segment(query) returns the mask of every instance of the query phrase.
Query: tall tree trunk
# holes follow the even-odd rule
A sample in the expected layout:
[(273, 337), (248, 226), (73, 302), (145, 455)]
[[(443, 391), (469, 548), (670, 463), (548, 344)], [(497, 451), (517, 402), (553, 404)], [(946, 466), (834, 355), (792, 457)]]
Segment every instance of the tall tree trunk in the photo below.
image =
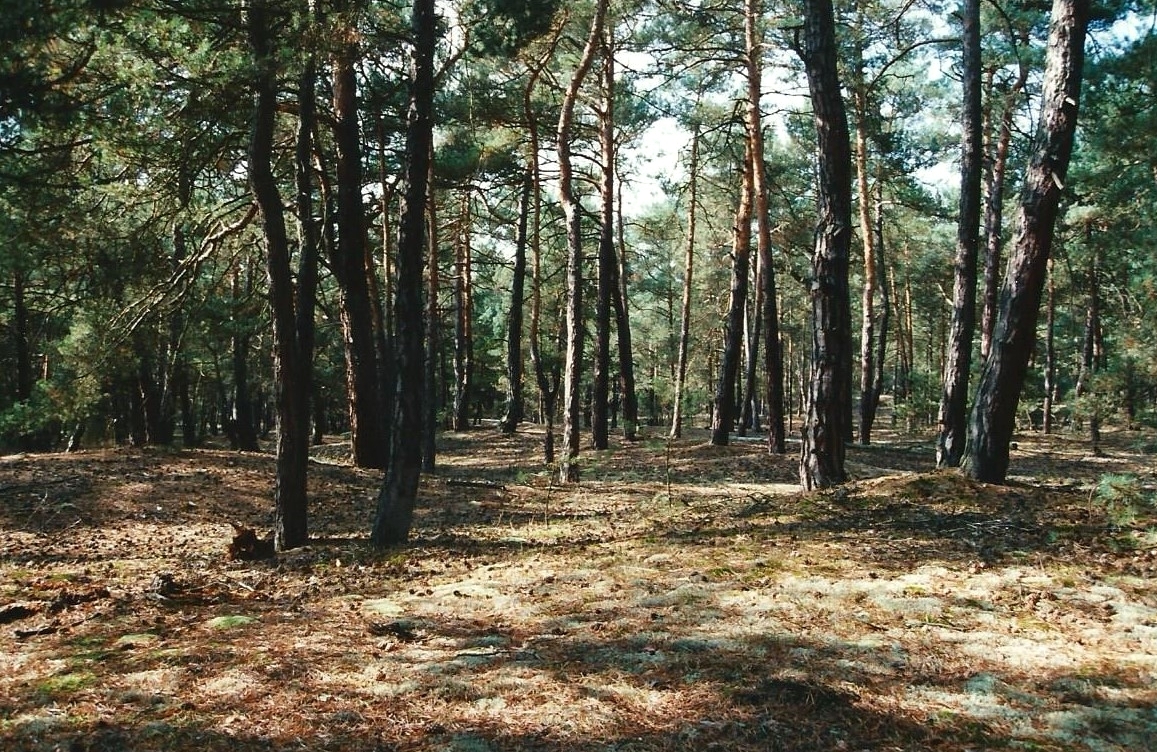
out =
[(761, 12), (759, 0), (747, 0), (745, 12), (745, 36), (748, 88), (746, 111), (748, 137), (752, 145), (753, 188), (757, 226), (757, 252), (761, 283), (757, 299), (760, 303), (758, 309), (763, 331), (764, 362), (768, 423), (768, 447), (772, 453), (783, 453), (785, 449), (783, 359), (780, 337), (776, 278), (772, 258), (769, 195), (770, 188), (766, 172), (761, 103), (762, 93), (762, 62), (763, 36), (757, 27)]
[[(539, 392), (542, 417), (545, 427), (543, 445), (544, 462), (548, 465), (554, 464), (554, 423), (561, 376), (561, 360), (557, 357), (552, 359), (552, 364), (548, 366), (542, 353), (540, 340), (542, 312), (541, 179), (539, 165), (540, 147), (537, 114), (532, 102), (533, 91), (546, 64), (551, 59), (561, 37), (561, 25), (549, 44), (546, 54), (530, 69), (527, 84), (523, 91), (523, 106), (529, 137), (527, 161), (527, 169), (531, 184), (530, 243), (532, 270), (531, 318), (528, 331), (531, 360)], [(555, 340), (561, 340), (560, 334)]]
[(454, 299), (455, 303), (455, 332), (454, 361), (455, 389), (453, 403), (453, 428), (457, 431), (467, 430), (470, 423), (469, 415), (473, 352), (473, 324), (471, 266), (471, 223), (470, 194), (468, 189), (464, 189), (461, 195), (456, 248)]
[(612, 305), (614, 310), (617, 339), (619, 371), (620, 380), (619, 385), (623, 417), (622, 432), (624, 440), (634, 442), (637, 438), (638, 416), (638, 403), (633, 354), (632, 335), (628, 311), (629, 271), (622, 206), (623, 182), (620, 178), (617, 191), (619, 206), (616, 219), (617, 225), (617, 250), (615, 254), (615, 263), (611, 265), (613, 294)]
[(414, 0), (411, 26), (413, 37), (409, 109), (406, 142), (406, 178), (404, 200), (399, 229), (397, 268), (398, 287), (395, 303), (397, 377), (393, 433), (399, 440), (390, 442), (390, 455), (383, 484), (379, 493), (371, 540), (377, 548), (405, 542), (409, 537), (418, 490), (421, 467), (422, 409), (425, 384), (423, 334), (422, 279), (423, 252), (426, 236), (424, 220), (432, 140), (432, 120), (434, 85), (434, 55), (437, 31), (435, 0)]
[(439, 261), (439, 250), (438, 215), (435, 194), (435, 156), (431, 145), (427, 177), (425, 217), (426, 226), (426, 263), (425, 354), (423, 368), (425, 389), (423, 397), (423, 413), (424, 427), (422, 445), (422, 472), (434, 474), (436, 467), (438, 414), (441, 403), (438, 387), (438, 374), (441, 355), (441, 326), (439, 300), (441, 284)]
[(853, 95), (855, 126), (855, 164), (857, 183), (860, 234), (862, 241), (864, 265), (861, 305), (859, 442), (864, 445), (870, 444), (872, 426), (876, 409), (873, 388), (876, 369), (875, 358), (876, 321), (875, 306), (878, 286), (875, 234), (872, 218), (868, 170), (868, 121), (869, 115), (868, 88), (864, 78), (863, 46), (857, 46), (856, 66), (853, 70)]
[(963, 35), (962, 82), (963, 87), (961, 181), (953, 296), (953, 310), (938, 418), (937, 465), (941, 467), (957, 467), (963, 455), (966, 437), (968, 388), (975, 334), (975, 320), (981, 191), (983, 132), (981, 90), (982, 76), (981, 59), (980, 0), (963, 0), (961, 11)]
[(1056, 308), (1056, 298), (1055, 279), (1053, 271), (1053, 260), (1050, 256), (1046, 267), (1047, 286), (1045, 341), (1044, 395), (1042, 419), (1042, 432), (1049, 435), (1052, 431), (1054, 401), (1057, 389), (1056, 382), (1055, 316)]
[(274, 378), (276, 393), (278, 425), (274, 534), (276, 547), (281, 550), (303, 545), (308, 539), (306, 481), (309, 413), (300, 409), (308, 400), (308, 383), (303, 383), (294, 307), (294, 293), (290, 268), (290, 253), (282, 203), (272, 169), (272, 151), (278, 91), (276, 45), (271, 36), (266, 0), (256, 0), (249, 8), (248, 31), (256, 69), (256, 104), (249, 148), (250, 185), (261, 214), (266, 246), (266, 261), (274, 339)]
[[(880, 300), (881, 304), (878, 324), (875, 328), (875, 350), (873, 359), (874, 369), (870, 385), (863, 397), (868, 406), (866, 410), (861, 405), (862, 429), (864, 425), (870, 430), (874, 422), (884, 387), (885, 364), (891, 309), (887, 271), (887, 266), (884, 259), (883, 218), (883, 181), (878, 179), (875, 188), (875, 218), (871, 230), (874, 240), (873, 244), (878, 287), (881, 292)], [(867, 444), (871, 433), (861, 436), (863, 443)]]
[[(1087, 398), (1087, 414), (1091, 447), (1094, 454), (1100, 454), (1100, 433), (1101, 416), (1092, 382), (1096, 374), (1104, 365), (1104, 348), (1100, 313), (1101, 307), (1099, 284), (1099, 276), (1100, 260), (1099, 249), (1094, 248), (1086, 274), (1087, 304), (1080, 366), (1074, 392), (1078, 399)], [(1091, 223), (1086, 222), (1086, 239), (1091, 240)]]
[(682, 413), (684, 398), (683, 394), (689, 357), (691, 307), (692, 303), (692, 287), (697, 223), (698, 181), (700, 138), (700, 127), (696, 122), (692, 135), (689, 163), (688, 198), (688, 222), (685, 248), (680, 327), (672, 422), (670, 434), (670, 438), (680, 438), (682, 434)]
[(573, 185), (572, 150), (572, 134), (575, 108), (580, 88), (591, 66), (601, 40), (608, 0), (598, 0), (588, 37), (581, 58), (564, 95), (558, 126), (559, 194), (566, 221), (567, 246), (566, 351), (564, 374), (564, 426), (560, 478), (563, 482), (577, 482), (579, 478), (578, 462), (581, 421), (581, 365), (583, 346), (582, 305), (582, 260), (581, 207)]
[(333, 266), (341, 291), (341, 317), (344, 337), (351, 436), (355, 464), (361, 467), (383, 468), (386, 456), (379, 374), (370, 289), (366, 265), (367, 254), (361, 179), (361, 157), (355, 65), (358, 53), (356, 43), (343, 43), (339, 47), (333, 62), (333, 100), (334, 104), (337, 183), (337, 245)]
[(511, 291), (511, 303), (507, 320), (507, 360), (506, 364), (507, 380), (506, 407), (499, 426), (503, 433), (513, 433), (523, 418), (523, 361), (522, 344), (526, 269), (529, 221), (534, 183), (532, 171), (528, 169), (524, 172), (519, 207), (519, 216), (516, 234)]
[(601, 196), (600, 229), (598, 256), (597, 296), (595, 312), (595, 341), (592, 383), (592, 445), (595, 450), (607, 450), (609, 443), (610, 355), (612, 298), (619, 293), (613, 287), (616, 277), (615, 271), (618, 262), (614, 239), (614, 181), (615, 159), (614, 130), (614, 96), (615, 90), (613, 48), (610, 40), (603, 39), (603, 100), (601, 104), (599, 129), (602, 178), (600, 189)]
[[(286, 463), (308, 457), (309, 443), (321, 443), (322, 421), (315, 421), (311, 431), (309, 425), (315, 391), (314, 377), (315, 311), (319, 272), (321, 238), (315, 211), (313, 169), (313, 136), (317, 127), (316, 104), (317, 64), (315, 55), (309, 54), (298, 81), (298, 122), (295, 145), (295, 202), (298, 226), (299, 253), (295, 316), (296, 338), (298, 345), (299, 386), (292, 397), (297, 401), (293, 408), (294, 420), (300, 421), (302, 427), (286, 438), (294, 444), (287, 454)], [(304, 482), (295, 477), (294, 483)]]
[(735, 415), (736, 398), (735, 393), (738, 368), (743, 342), (743, 323), (745, 318), (750, 259), (751, 224), (753, 199), (752, 157), (750, 140), (745, 144), (740, 195), (734, 227), (731, 284), (728, 309), (724, 330), (724, 345), (715, 393), (711, 440), (711, 445), (727, 446)]
[(996, 147), (992, 156), (985, 201), (984, 231), (985, 239), (983, 307), (981, 325), (981, 360), (986, 360), (989, 354), (999, 300), (1001, 264), (1003, 241), (1003, 206), (1005, 177), (1017, 100), (1027, 81), (1028, 65), (1022, 59), (1019, 69), (1018, 77), (1006, 95)]
[(745, 437), (748, 430), (757, 430), (758, 395), (756, 389), (756, 382), (759, 347), (762, 333), (763, 285), (764, 271), (757, 255), (754, 262), (755, 294), (755, 303), (746, 310), (745, 319), (745, 347), (744, 378), (742, 390), (741, 405), (737, 435)]
[(1016, 242), (1005, 279), (989, 357), (985, 362), (972, 411), (963, 467), (965, 474), (977, 480), (1000, 483), (1006, 479), (1009, 460), (1009, 445), (1014, 428), (1017, 405), (1031, 355), (1044, 278), (1076, 127), (1086, 33), (1089, 16), (1089, 0), (1054, 0), (1047, 52), (1040, 125), (1034, 155), (1027, 171), (1018, 212)]
[(839, 83), (832, 0), (807, 0), (801, 53), (807, 74), (817, 134), (818, 166), (818, 218), (815, 235), (811, 289), (812, 321), (811, 376), (808, 384), (806, 417), (803, 429), (800, 469), (801, 483), (806, 491), (831, 486), (845, 481), (845, 441), (850, 425), (851, 351), (850, 297), (848, 279), (851, 227), (851, 159), (847, 120)]

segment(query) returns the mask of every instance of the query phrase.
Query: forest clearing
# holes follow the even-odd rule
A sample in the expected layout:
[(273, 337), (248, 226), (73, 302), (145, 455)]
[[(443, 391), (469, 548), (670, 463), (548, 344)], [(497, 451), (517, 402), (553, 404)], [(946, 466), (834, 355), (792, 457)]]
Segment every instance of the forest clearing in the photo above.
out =
[(229, 561), (230, 522), (268, 530), (274, 457), (215, 449), (96, 449), (72, 454), (12, 455), (0, 461), (0, 748), (13, 752), (133, 750), (632, 750), (1140, 750), (1157, 748), (1157, 596), (1152, 587), (1157, 551), (1152, 434), (1106, 431), (1099, 457), (1075, 434), (1017, 436), (1008, 486), (976, 483), (953, 471), (934, 471), (933, 438), (882, 435), (883, 444), (848, 446), (850, 484), (801, 495), (796, 454), (769, 456), (761, 442), (711, 446), (700, 429), (677, 441), (651, 438), (584, 455), (583, 482), (559, 487), (539, 459), (542, 428), (526, 425), (509, 437), (487, 428), (441, 435), (438, 474), (423, 476), (411, 545), (379, 552), (367, 540), (381, 474), (348, 464), (349, 443), (328, 445), (310, 461), (311, 541), (264, 561)]

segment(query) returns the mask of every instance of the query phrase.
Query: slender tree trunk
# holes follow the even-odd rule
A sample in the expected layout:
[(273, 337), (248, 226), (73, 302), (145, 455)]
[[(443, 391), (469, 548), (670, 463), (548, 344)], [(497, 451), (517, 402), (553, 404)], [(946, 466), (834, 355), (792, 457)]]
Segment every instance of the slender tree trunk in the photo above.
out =
[(778, 293), (775, 272), (772, 259), (769, 195), (770, 188), (766, 172), (761, 103), (762, 95), (762, 64), (763, 36), (757, 27), (761, 12), (760, 0), (746, 0), (745, 19), (745, 38), (748, 87), (746, 114), (748, 137), (752, 145), (753, 189), (757, 227), (757, 253), (761, 282), (757, 299), (763, 334), (765, 376), (767, 383), (768, 446), (771, 453), (783, 453), (785, 449), (783, 359), (779, 328)]
[[(870, 387), (864, 396), (868, 409), (861, 408), (862, 424), (867, 426), (870, 430), (874, 422), (884, 387), (885, 363), (887, 351), (887, 342), (891, 312), (887, 268), (884, 257), (883, 220), (883, 195), (882, 180), (876, 180), (876, 208), (874, 224), (872, 229), (876, 271), (881, 304), (878, 324), (875, 335), (874, 372)], [(866, 444), (871, 435), (864, 435), (861, 440)]]
[(616, 278), (617, 256), (614, 239), (614, 179), (615, 157), (614, 134), (614, 72), (613, 49), (609, 40), (603, 39), (603, 100), (601, 105), (599, 134), (602, 169), (600, 229), (598, 256), (597, 296), (595, 314), (595, 342), (592, 384), (592, 445), (595, 450), (606, 450), (609, 445), (610, 355), (612, 298), (618, 294), (613, 287)]
[(314, 316), (318, 283), (321, 239), (314, 206), (313, 155), (313, 135), (317, 126), (316, 103), (317, 63), (312, 53), (307, 59), (299, 79), (298, 92), (298, 124), (295, 147), (295, 179), (299, 245), (298, 277), (295, 314), (299, 361), (299, 387), (293, 396), (297, 401), (292, 410), (303, 426), (286, 439), (295, 443), (285, 461), (295, 461), (308, 456), (309, 443), (321, 443), (322, 424), (313, 425), (312, 436), (309, 426), (315, 392), (314, 376), (315, 320)]
[(455, 386), (453, 402), (453, 427), (457, 432), (469, 429), (470, 419), (469, 413), (472, 369), (473, 327), (471, 265), (471, 222), (470, 193), (464, 189), (460, 200), (454, 286), (455, 318), (454, 364)]
[[(1100, 264), (1099, 249), (1094, 249), (1090, 259), (1086, 277), (1086, 287), (1088, 294), (1080, 367), (1074, 391), (1077, 399), (1089, 397), (1087, 413), (1091, 447), (1094, 454), (1100, 454), (1100, 426), (1101, 420), (1100, 409), (1096, 402), (1095, 389), (1092, 383), (1095, 375), (1104, 366), (1104, 349), (1100, 314), (1101, 306), (1099, 284), (1099, 270)], [(1086, 239), (1091, 240), (1091, 225), (1086, 222)]]
[(1056, 389), (1055, 313), (1056, 309), (1056, 299), (1055, 280), (1053, 270), (1053, 260), (1050, 256), (1046, 267), (1047, 285), (1045, 347), (1044, 393), (1042, 423), (1042, 433), (1047, 434), (1052, 433), (1052, 422)]
[(1015, 414), (1031, 354), (1047, 262), (1051, 249), (1055, 222), (1075, 134), (1080, 93), (1085, 39), (1089, 16), (1089, 0), (1054, 0), (1046, 61), (1040, 125), (1034, 154), (1026, 174), (1018, 213), (1016, 243), (1003, 286), (990, 354), (983, 368), (972, 413), (963, 468), (967, 475), (977, 480), (1001, 483), (1006, 479), (1009, 460), (1009, 446), (1015, 423)]
[(386, 456), (379, 374), (371, 292), (366, 265), (367, 254), (362, 193), (360, 133), (358, 115), (355, 67), (358, 52), (354, 43), (340, 45), (333, 64), (333, 98), (334, 104), (337, 183), (337, 245), (333, 266), (341, 291), (341, 318), (344, 333), (351, 436), (355, 464), (361, 467), (383, 468)]
[(276, 547), (281, 550), (303, 545), (308, 539), (306, 480), (307, 463), (308, 411), (301, 412), (301, 406), (307, 404), (308, 384), (301, 381), (300, 353), (295, 321), (294, 296), (290, 267), (290, 253), (282, 203), (272, 169), (272, 151), (278, 91), (277, 78), (276, 45), (270, 34), (269, 9), (264, 0), (257, 0), (250, 6), (248, 32), (256, 70), (256, 104), (249, 149), (250, 186), (260, 210), (266, 243), (267, 273), (274, 334), (274, 378), (276, 393), (278, 425), (274, 534)]
[(963, 48), (962, 76), (963, 84), (961, 182), (953, 295), (953, 310), (938, 418), (940, 428), (937, 445), (937, 466), (942, 467), (957, 467), (962, 459), (967, 431), (968, 388), (975, 334), (975, 320), (981, 191), (983, 132), (981, 90), (982, 78), (980, 20), (980, 0), (963, 0), (961, 14), (963, 30)]
[(619, 364), (621, 405), (623, 415), (622, 432), (625, 441), (635, 441), (637, 437), (638, 417), (638, 403), (633, 356), (632, 335), (628, 311), (629, 270), (622, 209), (622, 180), (618, 186), (619, 208), (617, 215), (618, 238), (615, 263), (611, 265), (613, 294), (612, 305), (614, 310)]
[(399, 439), (390, 443), (390, 456), (378, 501), (371, 539), (377, 548), (405, 542), (409, 537), (421, 472), (422, 404), (425, 389), (422, 290), (423, 253), (426, 236), (424, 221), (432, 137), (434, 81), (434, 54), (437, 32), (435, 0), (414, 0), (411, 27), (414, 41), (412, 54), (409, 109), (406, 142), (406, 176), (404, 202), (400, 221), (397, 266), (398, 287), (395, 302), (397, 378), (393, 433)]
[(548, 367), (541, 350), (542, 289), (541, 226), (541, 183), (539, 165), (539, 137), (537, 116), (532, 101), (533, 92), (544, 66), (551, 59), (561, 37), (562, 26), (553, 37), (546, 53), (530, 71), (527, 84), (523, 91), (523, 104), (529, 138), (527, 168), (531, 183), (530, 243), (532, 270), (531, 318), (529, 326), (530, 356), (539, 392), (542, 416), (545, 427), (543, 446), (544, 463), (551, 466), (555, 461), (554, 444), (554, 422), (561, 377), (561, 360), (556, 356)]
[(689, 357), (690, 329), (694, 264), (694, 250), (696, 241), (700, 134), (700, 126), (696, 123), (692, 136), (689, 162), (688, 203), (688, 219), (687, 234), (684, 257), (684, 270), (682, 292), (681, 317), (672, 422), (670, 438), (680, 438), (682, 434), (682, 411), (684, 399), (683, 394)]
[(719, 446), (727, 446), (735, 417), (736, 398), (735, 393), (738, 368), (743, 342), (743, 323), (745, 318), (750, 259), (751, 224), (753, 197), (752, 159), (750, 139), (745, 144), (740, 197), (735, 220), (733, 247), (731, 284), (728, 311), (724, 331), (724, 345), (715, 393), (715, 407), (712, 425), (711, 444)]
[(871, 213), (868, 167), (868, 94), (863, 75), (863, 50), (857, 47), (857, 64), (854, 72), (853, 100), (855, 111), (855, 167), (857, 176), (859, 221), (864, 261), (864, 271), (861, 304), (860, 373), (860, 403), (859, 442), (864, 445), (870, 444), (872, 427), (876, 406), (873, 396), (873, 388), (876, 368), (875, 359), (876, 320), (875, 305), (878, 287), (875, 234)]
[(507, 320), (507, 389), (505, 413), (500, 423), (502, 433), (513, 433), (523, 417), (523, 362), (522, 345), (526, 268), (526, 253), (528, 242), (528, 231), (534, 182), (532, 170), (524, 171), (515, 244), (510, 307)]
[(763, 285), (764, 270), (757, 255), (754, 261), (755, 295), (754, 304), (745, 311), (745, 346), (744, 378), (742, 391), (740, 416), (737, 435), (745, 437), (748, 430), (757, 430), (758, 396), (756, 389), (756, 382), (759, 348), (762, 333)]
[(578, 197), (574, 191), (571, 148), (574, 112), (580, 88), (590, 68), (601, 40), (608, 0), (598, 0), (589, 35), (578, 66), (564, 95), (558, 127), (559, 191), (566, 222), (567, 248), (566, 354), (564, 372), (564, 426), (560, 478), (563, 482), (577, 482), (579, 478), (578, 459), (582, 416), (581, 403), (581, 364), (583, 348), (582, 301), (582, 258), (581, 209)]
[(811, 283), (812, 325), (811, 373), (807, 396), (807, 414), (803, 430), (800, 475), (804, 490), (828, 487), (845, 481), (845, 441), (850, 425), (851, 352), (850, 297), (848, 279), (851, 227), (851, 160), (847, 121), (839, 83), (833, 12), (831, 0), (807, 0), (801, 53), (807, 74), (817, 134), (819, 207), (812, 264), (813, 278)]
[(989, 354), (999, 299), (1003, 238), (1003, 206), (1005, 177), (1017, 100), (1027, 81), (1029, 65), (1022, 61), (1017, 79), (1005, 98), (996, 148), (992, 157), (986, 196), (984, 227), (985, 240), (983, 305), (981, 329), (981, 360), (986, 360)]
[(436, 467), (438, 416), (440, 401), (438, 386), (441, 340), (439, 300), (441, 284), (440, 278), (438, 217), (434, 181), (435, 157), (431, 146), (427, 179), (425, 216), (426, 228), (426, 247), (425, 354), (423, 368), (425, 389), (423, 397), (423, 413), (424, 427), (422, 445), (422, 472), (434, 474)]

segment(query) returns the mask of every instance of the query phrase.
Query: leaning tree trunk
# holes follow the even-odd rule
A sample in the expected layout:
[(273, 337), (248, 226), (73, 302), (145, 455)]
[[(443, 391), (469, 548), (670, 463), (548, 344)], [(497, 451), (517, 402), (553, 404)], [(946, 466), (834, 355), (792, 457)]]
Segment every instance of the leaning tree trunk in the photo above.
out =
[(396, 336), (395, 354), (397, 378), (393, 433), (400, 440), (392, 441), (384, 480), (378, 498), (371, 539), (377, 548), (405, 542), (409, 537), (421, 472), (422, 407), (425, 387), (422, 288), (423, 253), (425, 242), (425, 209), (432, 139), (434, 80), (434, 55), (437, 33), (436, 0), (414, 0), (411, 26), (414, 42), (412, 53), (409, 109), (406, 139), (405, 190), (399, 229), (395, 307)]
[(1050, 254), (1056, 219), (1076, 129), (1085, 39), (1089, 15), (1090, 0), (1054, 0), (1047, 52), (1040, 123), (1034, 155), (1027, 171), (1018, 211), (1016, 241), (1002, 290), (990, 353), (982, 371), (969, 426), (968, 442), (962, 467), (965, 473), (976, 480), (1001, 483), (1006, 479), (1009, 461), (1009, 446), (1015, 424), (1016, 411), (1032, 350), (1047, 263)]
[(851, 345), (850, 300), (848, 277), (851, 230), (851, 160), (848, 127), (838, 76), (832, 0), (807, 0), (801, 54), (806, 69), (817, 134), (818, 166), (818, 218), (812, 262), (811, 301), (812, 309), (811, 375), (808, 385), (800, 467), (801, 483), (806, 491), (831, 486), (845, 481), (845, 440), (850, 427)]
[(689, 164), (688, 205), (688, 224), (684, 263), (684, 273), (682, 289), (681, 317), (673, 408), (672, 424), (670, 434), (670, 438), (680, 438), (682, 434), (682, 413), (683, 393), (689, 356), (691, 307), (692, 301), (692, 283), (694, 267), (694, 253), (697, 225), (696, 205), (698, 200), (697, 190), (700, 137), (700, 129), (697, 122), (692, 135)]
[(751, 144), (749, 140), (744, 149), (744, 162), (740, 196), (735, 221), (732, 260), (732, 272), (728, 311), (724, 332), (724, 346), (715, 393), (711, 438), (711, 445), (727, 446), (735, 414), (735, 388), (743, 341), (743, 326), (745, 318), (750, 259), (751, 222), (753, 197)]
[(290, 262), (290, 252), (282, 202), (272, 168), (272, 155), (278, 94), (276, 48), (270, 30), (267, 3), (257, 0), (249, 8), (248, 33), (256, 70), (256, 105), (249, 148), (250, 186), (261, 212), (265, 240), (270, 305), (273, 319), (274, 367), (278, 426), (274, 533), (276, 549), (282, 550), (306, 544), (308, 537), (307, 498), (306, 492), (309, 416), (302, 406), (308, 404), (308, 382), (303, 383)]
[(953, 295), (953, 311), (939, 412), (940, 429), (937, 444), (937, 466), (957, 467), (963, 455), (967, 429), (967, 408), (968, 386), (975, 329), (975, 318), (982, 173), (983, 169), (982, 148), (983, 125), (982, 120), (981, 81), (980, 0), (963, 0), (961, 15), (963, 30), (963, 50), (962, 73), (963, 85), (961, 182)]
[(608, 0), (598, 0), (589, 35), (578, 66), (564, 95), (558, 127), (559, 194), (566, 221), (567, 246), (566, 309), (566, 351), (564, 373), (564, 425), (562, 453), (559, 476), (563, 482), (577, 482), (579, 478), (578, 459), (582, 416), (581, 403), (581, 366), (583, 346), (582, 304), (582, 262), (581, 207), (573, 186), (572, 135), (575, 108), (579, 91), (592, 63), (601, 39)]

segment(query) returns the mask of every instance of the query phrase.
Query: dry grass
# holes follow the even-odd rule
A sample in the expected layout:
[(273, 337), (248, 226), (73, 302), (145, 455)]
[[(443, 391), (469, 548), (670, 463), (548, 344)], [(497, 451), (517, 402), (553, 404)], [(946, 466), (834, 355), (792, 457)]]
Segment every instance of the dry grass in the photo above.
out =
[[(376, 554), (365, 543), (378, 476), (329, 461), (311, 467), (313, 545), (258, 564), (224, 560), (233, 521), (260, 527), (268, 523), (272, 459), (259, 453), (126, 451), (0, 458), (0, 750), (118, 750), (631, 750), (1137, 750), (1157, 748), (1157, 599), (1150, 582), (1157, 563), (1157, 516), (1142, 486), (1154, 482), (1152, 459), (1118, 446), (1105, 457), (1087, 457), (1072, 437), (1022, 440), (1012, 469), (1020, 483), (992, 488), (931, 470), (931, 448), (908, 439), (850, 451), (850, 466), (860, 480), (836, 491), (804, 496), (794, 492), (795, 457), (767, 457), (756, 442), (713, 449), (699, 436), (669, 445), (660, 439), (584, 455), (583, 483), (559, 488), (536, 460), (539, 434), (529, 427), (510, 438), (486, 430), (443, 436), (439, 475), (425, 478), (415, 541), (406, 549)], [(1125, 511), (1092, 492), (1099, 477), (1134, 472), (1138, 493)]]

